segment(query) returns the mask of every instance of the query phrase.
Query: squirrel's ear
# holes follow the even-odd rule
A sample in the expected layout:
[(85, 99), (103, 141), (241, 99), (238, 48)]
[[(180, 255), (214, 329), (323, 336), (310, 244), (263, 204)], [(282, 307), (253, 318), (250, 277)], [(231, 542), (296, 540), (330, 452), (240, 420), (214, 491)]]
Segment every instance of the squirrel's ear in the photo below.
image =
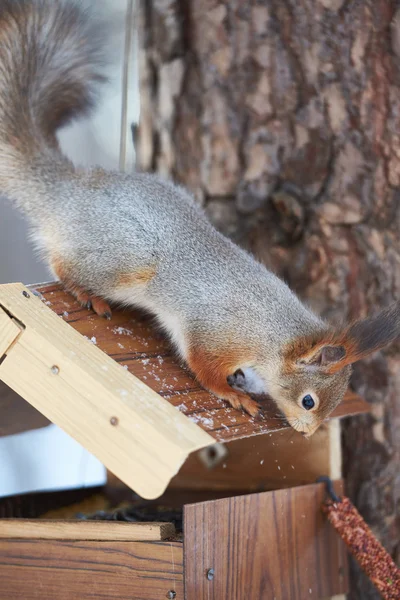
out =
[(321, 367), (322, 368), (331, 366), (342, 361), (346, 356), (346, 350), (344, 346), (340, 345), (326, 345), (323, 343), (316, 348), (314, 352), (308, 354), (300, 358), (298, 362), (299, 364), (313, 368)]
[(366, 357), (388, 345), (400, 336), (400, 301), (374, 316), (354, 322), (341, 332), (332, 332), (318, 342), (313, 353), (309, 352), (298, 361), (305, 365), (324, 368), (328, 372), (333, 373), (337, 372), (346, 366)]

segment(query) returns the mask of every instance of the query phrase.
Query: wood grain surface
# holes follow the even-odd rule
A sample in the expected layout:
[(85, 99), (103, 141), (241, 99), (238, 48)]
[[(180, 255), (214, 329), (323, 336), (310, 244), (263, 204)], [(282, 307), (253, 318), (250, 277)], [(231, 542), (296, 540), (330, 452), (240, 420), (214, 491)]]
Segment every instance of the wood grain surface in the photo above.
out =
[[(347, 592), (347, 564), (344, 544), (323, 515), (320, 509), (326, 495), (323, 485), (314, 484), (290, 489), (218, 500), (185, 506), (184, 548), (186, 600), (307, 600), (317, 600)], [(214, 577), (210, 581), (206, 575), (209, 569), (214, 569)], [(341, 491), (341, 484), (337, 484), (337, 490)]]
[[(277, 416), (271, 406), (266, 407), (261, 418), (256, 420), (241, 412), (234, 410), (221, 400), (201, 388), (194, 378), (177, 359), (165, 337), (153, 327), (151, 317), (135, 311), (114, 311), (112, 321), (107, 321), (80, 306), (72, 296), (67, 293), (57, 283), (38, 286), (34, 287), (48, 306), (75, 329), (162, 396), (216, 439), (225, 442), (250, 436), (284, 429), (288, 426)], [(332, 415), (340, 417), (367, 412), (370, 408), (365, 401), (355, 394), (349, 391), (341, 404)]]
[(334, 459), (340, 462), (340, 447), (338, 451), (332, 443), (333, 434), (340, 437), (340, 432), (331, 431), (339, 424), (333, 420), (321, 426), (317, 432), (309, 439), (297, 435), (291, 430), (287, 429), (268, 435), (251, 437), (230, 442), (227, 446), (228, 453), (218, 465), (211, 469), (205, 469), (197, 455), (190, 456), (178, 474), (171, 482), (169, 489), (230, 491), (232, 496), (238, 493), (260, 492), (314, 483), (319, 476), (327, 475), (333, 478), (341, 478), (341, 468), (335, 468)]
[(92, 540), (103, 541), (107, 540), (118, 541), (161, 541), (173, 537), (176, 529), (172, 523), (159, 523), (155, 522), (149, 523), (139, 522), (130, 523), (107, 521), (89, 521), (34, 519), (36, 520), (22, 519), (0, 519), (0, 539), (10, 538), (17, 539), (38, 539), (47, 540), (51, 539), (70, 540)]
[(21, 332), (21, 328), (17, 325), (15, 321), (0, 307), (0, 357), (2, 357), (13, 343), (17, 339)]
[(178, 542), (120, 542), (112, 541), (104, 542), (16, 540), (0, 540), (0, 600), (165, 600), (169, 591), (175, 591), (177, 600), (183, 600), (183, 551), (182, 544)]

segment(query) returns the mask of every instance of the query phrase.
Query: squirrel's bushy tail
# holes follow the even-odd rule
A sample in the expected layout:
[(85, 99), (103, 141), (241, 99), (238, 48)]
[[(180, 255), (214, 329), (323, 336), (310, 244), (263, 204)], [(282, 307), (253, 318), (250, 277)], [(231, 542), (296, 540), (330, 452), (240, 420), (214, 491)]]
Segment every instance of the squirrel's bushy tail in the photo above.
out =
[(93, 105), (99, 81), (103, 79), (101, 49), (104, 39), (99, 25), (74, 0), (1, 0), (0, 5), (0, 191), (13, 196), (10, 186), (19, 178), (22, 170), (30, 170), (34, 163), (57, 152), (56, 131), (74, 117), (84, 113)]

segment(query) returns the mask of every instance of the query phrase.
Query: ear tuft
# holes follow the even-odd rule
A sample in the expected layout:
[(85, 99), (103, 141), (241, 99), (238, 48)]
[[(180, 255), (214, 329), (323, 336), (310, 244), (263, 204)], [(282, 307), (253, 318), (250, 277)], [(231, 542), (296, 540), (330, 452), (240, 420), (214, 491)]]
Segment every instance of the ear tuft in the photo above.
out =
[(336, 373), (345, 367), (376, 352), (396, 340), (400, 335), (400, 300), (376, 315), (353, 323), (341, 330), (325, 330), (312, 336), (299, 338), (292, 342), (286, 350), (284, 356), (287, 372), (293, 371), (298, 365), (315, 369), (320, 368), (331, 374)]
[(396, 340), (400, 335), (400, 300), (376, 315), (356, 322), (351, 325), (346, 332), (346, 336), (350, 342), (355, 346), (357, 355), (361, 358), (370, 354), (382, 348)]
[(367, 357), (388, 345), (397, 339), (400, 335), (400, 303), (399, 301), (375, 315), (355, 322), (350, 325), (343, 331), (334, 337), (345, 349), (345, 355), (337, 362), (331, 364), (329, 371), (333, 373), (341, 369), (345, 366)]

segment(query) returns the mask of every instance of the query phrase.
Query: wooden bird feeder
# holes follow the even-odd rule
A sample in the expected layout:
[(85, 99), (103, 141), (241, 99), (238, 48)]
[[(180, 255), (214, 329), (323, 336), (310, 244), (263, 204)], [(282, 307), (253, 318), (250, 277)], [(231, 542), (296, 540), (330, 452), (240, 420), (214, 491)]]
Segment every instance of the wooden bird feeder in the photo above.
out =
[(308, 441), (267, 410), (258, 421), (227, 406), (224, 402), (202, 389), (174, 356), (167, 341), (151, 325), (151, 319), (136, 312), (115, 312), (111, 321), (105, 321), (78, 305), (58, 284), (47, 284), (28, 288), (20, 284), (0, 285), (0, 380), (7, 386), (0, 390), (0, 436), (45, 426), (51, 420), (105, 464), (116, 487), (132, 490), (145, 499), (155, 499), (165, 494), (178, 493), (184, 506), (183, 540), (176, 537), (172, 523), (125, 523), (102, 521), (0, 519), (0, 563), (1, 599), (73, 599), (105, 598), (213, 600), (297, 600), (326, 598), (347, 592), (347, 570), (345, 548), (322, 514), (323, 486), (314, 482), (319, 475), (327, 475), (336, 481), (337, 490), (341, 490), (340, 418), (369, 410), (363, 400), (350, 391), (332, 416)]

